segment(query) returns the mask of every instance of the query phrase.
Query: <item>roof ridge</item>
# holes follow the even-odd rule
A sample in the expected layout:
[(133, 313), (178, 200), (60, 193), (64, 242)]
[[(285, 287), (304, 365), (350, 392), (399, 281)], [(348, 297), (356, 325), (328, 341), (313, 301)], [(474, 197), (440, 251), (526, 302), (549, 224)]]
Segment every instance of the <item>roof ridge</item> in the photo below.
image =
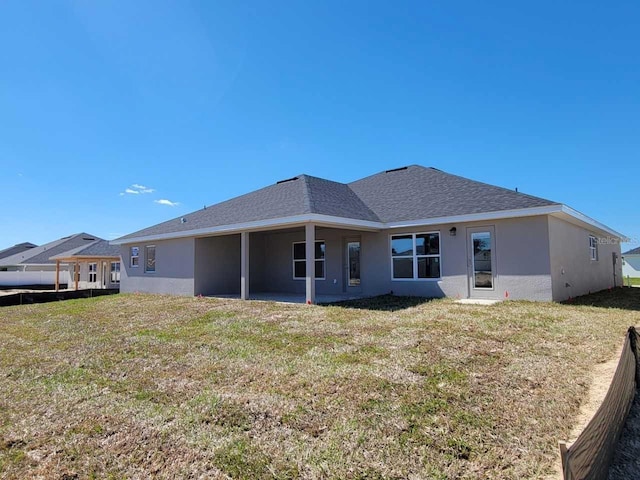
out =
[(311, 188), (309, 184), (309, 178), (311, 177), (305, 174), (299, 176), (304, 182), (302, 191), (303, 197), (303, 209), (309, 213), (313, 213), (313, 208), (314, 204), (311, 192)]

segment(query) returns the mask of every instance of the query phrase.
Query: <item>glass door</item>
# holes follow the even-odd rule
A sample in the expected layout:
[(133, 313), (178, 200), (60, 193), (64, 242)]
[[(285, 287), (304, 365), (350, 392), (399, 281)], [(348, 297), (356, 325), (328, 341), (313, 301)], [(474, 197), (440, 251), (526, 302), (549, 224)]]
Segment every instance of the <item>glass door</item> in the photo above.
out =
[(491, 291), (495, 290), (495, 236), (493, 227), (468, 228), (469, 254), (468, 262), (469, 270), (470, 296), (483, 296), (483, 292)]
[(347, 244), (347, 283), (348, 287), (358, 287), (361, 285), (360, 270), (360, 241), (349, 241)]

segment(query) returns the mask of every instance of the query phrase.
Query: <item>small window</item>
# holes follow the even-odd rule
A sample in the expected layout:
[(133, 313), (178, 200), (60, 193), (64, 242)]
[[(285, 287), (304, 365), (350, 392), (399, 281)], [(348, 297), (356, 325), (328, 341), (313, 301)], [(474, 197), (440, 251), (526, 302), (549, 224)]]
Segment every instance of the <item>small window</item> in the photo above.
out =
[(138, 267), (139, 265), (139, 247), (135, 246), (130, 248), (130, 266), (133, 267)]
[(598, 247), (597, 239), (595, 236), (591, 235), (589, 237), (589, 246), (590, 258), (593, 262), (598, 260), (598, 256), (597, 245)]
[(146, 260), (145, 265), (145, 272), (152, 273), (156, 271), (156, 247), (153, 245), (149, 246), (146, 246), (146, 252), (145, 256)]
[[(294, 279), (306, 279), (306, 242), (293, 242), (293, 273)], [(315, 241), (315, 279), (325, 280), (325, 241)]]
[(120, 262), (111, 262), (110, 269), (110, 283), (115, 284), (119, 284), (120, 282)]
[(88, 281), (91, 283), (95, 283), (97, 280), (97, 263), (89, 263), (88, 266), (89, 273), (88, 274)]
[(409, 280), (436, 279), (440, 278), (440, 240), (438, 232), (395, 235), (391, 235), (391, 246), (392, 278), (395, 280)]

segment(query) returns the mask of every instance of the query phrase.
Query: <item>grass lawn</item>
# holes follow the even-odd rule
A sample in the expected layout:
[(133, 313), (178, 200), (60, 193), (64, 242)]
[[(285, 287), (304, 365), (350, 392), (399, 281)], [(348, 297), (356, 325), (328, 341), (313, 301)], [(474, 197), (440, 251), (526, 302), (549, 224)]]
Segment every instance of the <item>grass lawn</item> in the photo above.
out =
[(640, 278), (626, 278), (625, 276), (624, 280), (624, 284), (625, 286), (629, 285), (629, 282), (633, 285), (637, 286), (640, 285)]
[(327, 307), (165, 296), (125, 295), (0, 309), (0, 478), (314, 478), (356, 479), (539, 478), (550, 472), (557, 457), (557, 440), (566, 438), (588, 385), (591, 367), (614, 356), (629, 325), (640, 323), (640, 289), (617, 289), (566, 305), (510, 301), (492, 306), (463, 305), (443, 300), (382, 308), (385, 302)]

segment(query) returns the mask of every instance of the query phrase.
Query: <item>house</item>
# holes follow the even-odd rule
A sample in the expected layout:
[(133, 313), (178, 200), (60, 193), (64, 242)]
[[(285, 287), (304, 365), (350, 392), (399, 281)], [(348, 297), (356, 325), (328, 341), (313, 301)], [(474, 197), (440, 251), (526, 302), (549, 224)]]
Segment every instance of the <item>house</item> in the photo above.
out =
[(624, 278), (630, 277), (631, 278), (640, 278), (640, 247), (633, 249), (628, 251), (622, 254), (622, 264), (623, 274)]
[(93, 242), (49, 258), (56, 263), (55, 291), (60, 289), (60, 281), (61, 265), (67, 265), (71, 267), (71, 282), (75, 290), (82, 289), (92, 289), (119, 288), (120, 280), (120, 250), (118, 246), (110, 245), (108, 241), (101, 239), (97, 239)]
[(95, 244), (99, 241), (104, 242), (113, 251), (106, 241), (95, 236), (83, 232), (58, 239), (40, 246), (22, 249), (17, 253), (0, 259), (0, 287), (26, 286), (44, 288), (54, 288), (57, 282), (58, 289), (61, 285), (67, 286), (72, 284), (74, 268), (78, 265), (75, 260), (71, 263), (55, 259), (67, 258), (75, 252)]
[(620, 234), (565, 205), (417, 165), (388, 170), (347, 184), (306, 175), (286, 179), (267, 187), (118, 238), (111, 242), (120, 246), (123, 261), (121, 290), (189, 295), (239, 295), (244, 299), (263, 293), (296, 294), (313, 304), (318, 296), (369, 296), (392, 292), (399, 295), (493, 299), (560, 300), (621, 284)]
[(0, 251), (0, 259), (6, 258), (14, 255), (28, 250), (37, 246), (35, 244), (28, 242), (22, 242), (24, 243), (17, 244), (11, 247), (1, 250)]

